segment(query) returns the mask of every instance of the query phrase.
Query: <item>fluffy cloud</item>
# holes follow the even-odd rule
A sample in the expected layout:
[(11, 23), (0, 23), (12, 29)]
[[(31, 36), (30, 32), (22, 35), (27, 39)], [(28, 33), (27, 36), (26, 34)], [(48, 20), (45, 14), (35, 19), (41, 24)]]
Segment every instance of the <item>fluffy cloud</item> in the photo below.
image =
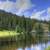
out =
[[(46, 21), (50, 20), (50, 7), (47, 8), (47, 9), (40, 11), (33, 13), (32, 14), (31, 18), (42, 20), (48, 20)], [(44, 15), (45, 14), (47, 15)]]
[(45, 13), (46, 10), (41, 10), (43, 11), (39, 11), (34, 13), (33, 12), (31, 18), (38, 19), (40, 19), (40, 21), (42, 17), (40, 16), (44, 13)]
[(36, 5), (32, 5), (30, 0), (17, 0), (16, 6), (18, 7), (16, 7), (19, 11), (18, 10), (17, 14), (23, 14), (25, 10), (29, 9), (33, 6), (34, 7)]
[[(16, 0), (16, 2), (12, 2), (12, 1), (6, 0), (7, 1), (1, 2), (1, 0), (0, 0), (0, 9), (7, 11), (7, 12), (11, 12), (17, 14), (17, 15), (23, 15), (24, 14), (24, 15), (29, 15), (30, 14), (30, 11), (26, 11), (27, 9), (31, 9), (31, 7), (36, 7), (36, 5), (31, 3), (31, 0)], [(40, 19), (40, 20), (42, 19), (43, 20), (45, 19), (45, 20), (49, 20), (50, 19), (50, 7), (44, 10), (41, 11), (39, 11), (38, 12), (35, 10), (35, 12), (33, 12), (31, 18)], [(46, 16), (44, 15), (43, 15), (45, 12), (48, 14)], [(41, 19), (40, 18), (41, 18)]]
[(48, 18), (50, 19), (50, 7), (48, 8), (47, 9)]
[(21, 8), (19, 9), (24, 9), (24, 10), (30, 7), (31, 5), (30, 0), (17, 0), (16, 5), (18, 9)]
[(50, 7), (49, 7), (45, 10), (47, 11), (47, 15), (45, 16), (46, 20), (50, 20)]
[(8, 0), (4, 2), (0, 2), (0, 9), (7, 11), (11, 11), (9, 10), (13, 9), (13, 6), (15, 8), (14, 4), (15, 5), (13, 2), (9, 2)]
[(48, 13), (50, 13), (50, 7), (48, 8), (47, 9)]
[(30, 0), (16, 0), (15, 4), (14, 2), (11, 2), (8, 0), (4, 2), (1, 2), (0, 0), (0, 9), (10, 12), (15, 13), (18, 15), (23, 15), (21, 14), (26, 13), (24, 11), (32, 7), (32, 6), (36, 6), (34, 5), (32, 5)]

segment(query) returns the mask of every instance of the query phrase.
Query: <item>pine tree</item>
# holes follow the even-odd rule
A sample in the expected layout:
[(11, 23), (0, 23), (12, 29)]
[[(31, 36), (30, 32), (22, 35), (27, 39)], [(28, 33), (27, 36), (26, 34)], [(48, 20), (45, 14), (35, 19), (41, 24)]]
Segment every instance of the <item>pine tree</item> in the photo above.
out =
[(43, 36), (44, 32), (43, 34), (43, 29), (41, 25), (41, 23), (39, 23), (37, 28), (36, 29), (36, 37), (39, 43), (40, 41), (40, 44), (43, 40), (42, 41)]

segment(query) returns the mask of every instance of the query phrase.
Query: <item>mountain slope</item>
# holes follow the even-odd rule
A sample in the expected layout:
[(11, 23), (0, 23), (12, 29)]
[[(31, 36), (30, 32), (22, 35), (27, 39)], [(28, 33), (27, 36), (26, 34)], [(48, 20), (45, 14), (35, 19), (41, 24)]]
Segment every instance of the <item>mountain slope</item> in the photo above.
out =
[[(9, 30), (15, 30), (16, 27), (19, 26), (22, 28), (27, 29), (33, 29), (33, 28), (36, 23), (41, 23), (46, 24), (44, 23), (48, 24), (48, 22), (46, 21), (42, 21), (34, 19), (26, 18), (24, 17), (26, 16), (18, 16), (14, 14), (6, 12), (2, 10), (0, 10), (0, 30), (4, 29)], [(36, 26), (35, 25), (35, 27), (36, 27)]]

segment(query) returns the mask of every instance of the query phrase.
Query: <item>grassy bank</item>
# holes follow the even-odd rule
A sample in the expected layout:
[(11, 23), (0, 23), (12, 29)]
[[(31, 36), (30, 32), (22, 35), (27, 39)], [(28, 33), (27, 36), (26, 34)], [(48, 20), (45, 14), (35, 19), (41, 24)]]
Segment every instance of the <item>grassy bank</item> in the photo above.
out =
[(0, 38), (3, 37), (9, 37), (17, 35), (16, 34), (16, 32), (15, 31), (11, 31), (3, 30), (5, 31), (0, 31)]

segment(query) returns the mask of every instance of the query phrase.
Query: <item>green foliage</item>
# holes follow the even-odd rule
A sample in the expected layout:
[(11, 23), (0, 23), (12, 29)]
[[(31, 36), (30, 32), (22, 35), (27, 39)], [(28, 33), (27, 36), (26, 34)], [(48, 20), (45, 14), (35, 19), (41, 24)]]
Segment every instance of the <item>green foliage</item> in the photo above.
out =
[[(33, 40), (34, 38), (32, 38), (32, 35), (31, 32), (34, 29), (34, 27), (36, 27), (36, 39), (35, 40), (37, 40), (41, 42), (43, 36), (43, 28), (42, 28), (42, 25), (40, 23), (48, 23), (45, 21), (45, 22), (33, 19), (27, 18), (24, 15), (23, 16), (18, 16), (14, 14), (11, 14), (11, 13), (7, 13), (8, 12), (2, 11), (0, 12), (0, 31), (2, 27), (3, 30), (12, 30), (12, 31), (15, 31), (20, 34), (17, 37), (18, 42), (20, 42), (21, 44), (24, 43), (25, 46), (26, 44), (29, 45), (31, 43), (31, 38)], [(36, 23), (39, 23), (39, 25), (36, 27)], [(39, 23), (39, 22), (41, 22)], [(50, 28), (50, 27), (49, 28)]]
[(0, 14), (0, 27), (7, 30), (15, 30), (17, 25), (21, 26), (19, 27), (21, 28), (25, 28), (23, 29), (31, 31), (33, 26), (32, 26), (34, 22), (35, 25), (36, 22), (40, 22), (38, 20), (34, 20), (29, 18), (25, 18), (24, 14), (22, 17), (21, 15), (21, 17), (14, 14), (8, 13), (4, 11), (2, 11), (0, 10), (1, 11)]
[(23, 32), (22, 31), (22, 28), (19, 26), (16, 27), (16, 32), (19, 33)]
[(48, 26), (49, 29), (49, 33), (50, 31), (50, 20), (49, 23), (49, 28)]
[(39, 23), (37, 28), (36, 29), (36, 37), (38, 41), (38, 42), (42, 42), (44, 40), (42, 40), (44, 32), (42, 27), (41, 24), (42, 23)]
[(47, 46), (49, 47), (44, 50), (50, 50), (50, 46)]

